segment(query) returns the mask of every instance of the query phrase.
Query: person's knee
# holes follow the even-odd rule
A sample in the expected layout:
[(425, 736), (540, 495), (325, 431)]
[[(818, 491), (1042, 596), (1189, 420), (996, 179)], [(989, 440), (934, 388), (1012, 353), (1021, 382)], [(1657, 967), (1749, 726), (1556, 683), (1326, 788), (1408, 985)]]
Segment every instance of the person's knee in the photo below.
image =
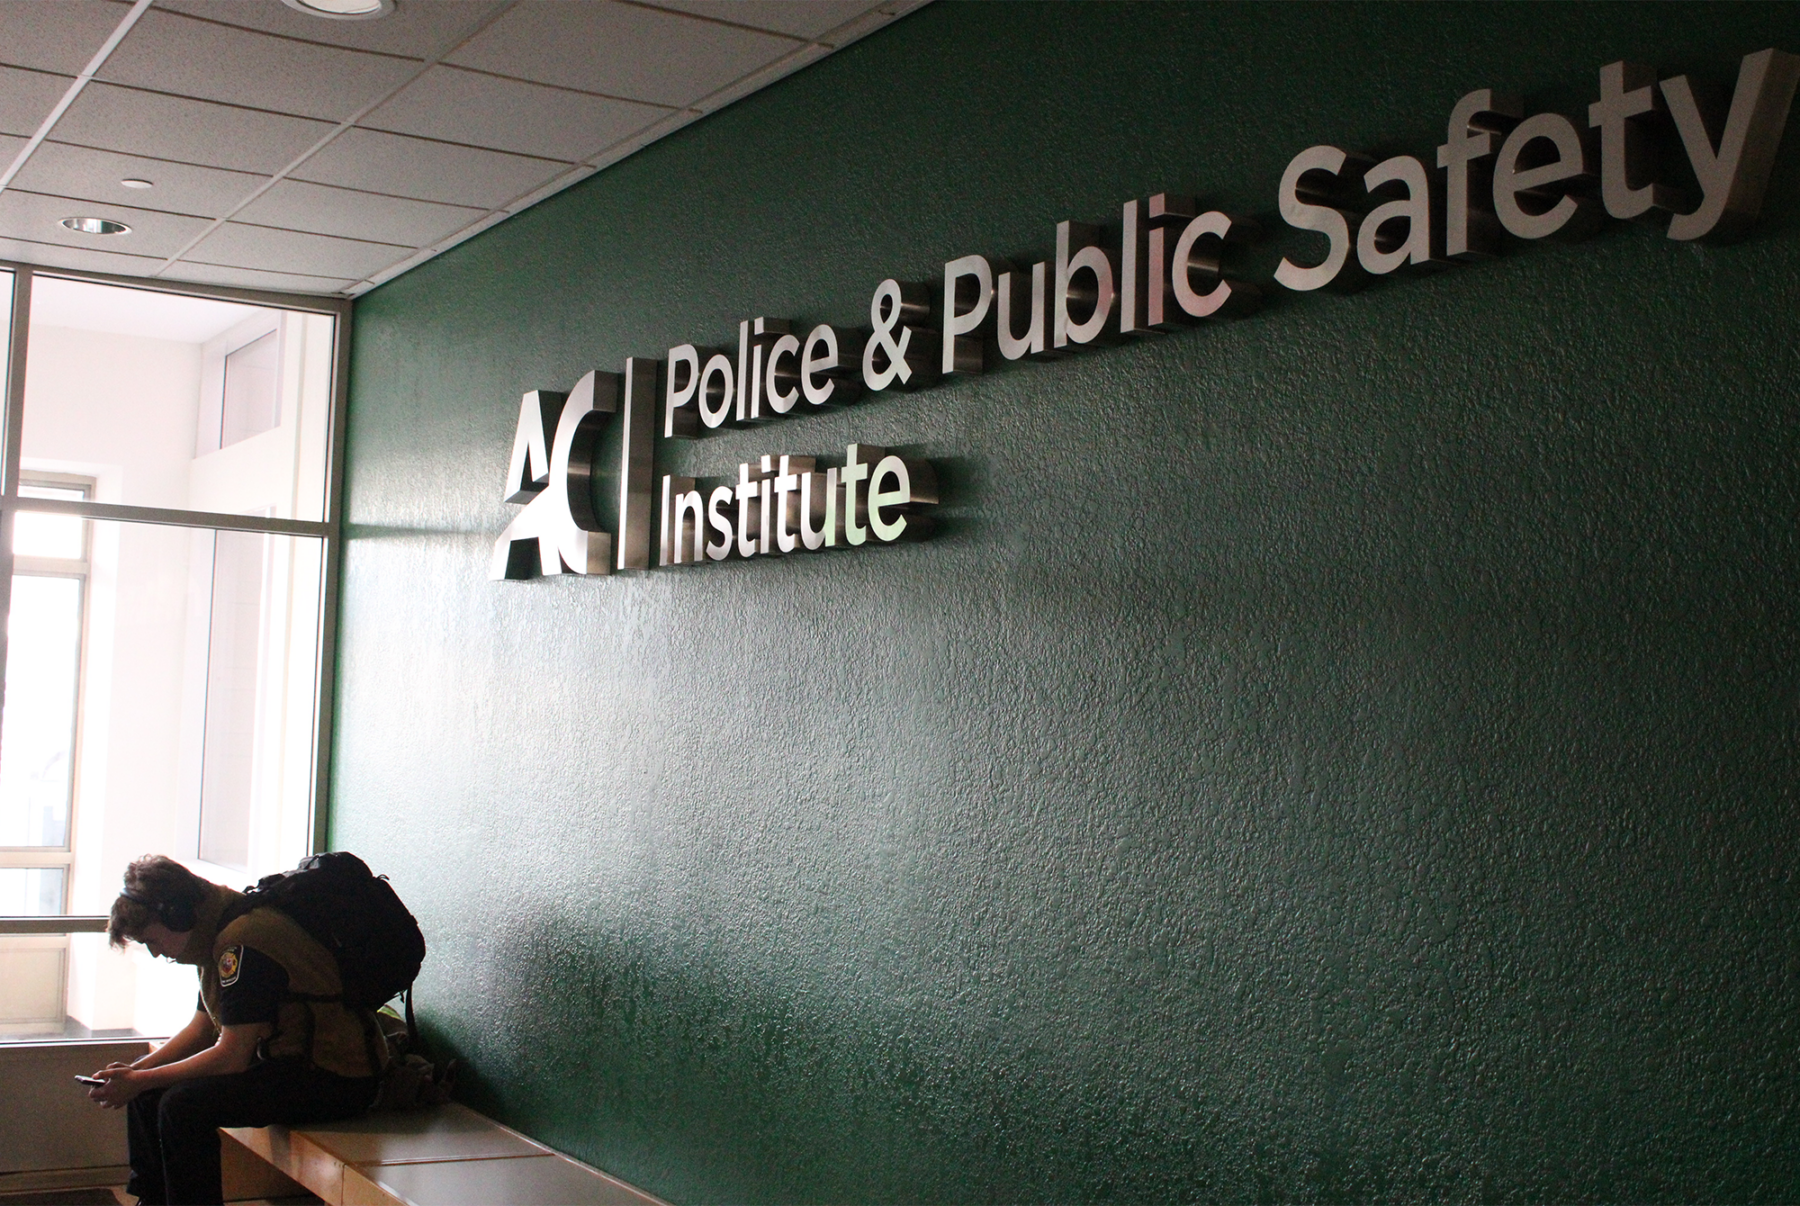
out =
[(212, 1110), (211, 1095), (205, 1092), (203, 1086), (191, 1083), (173, 1085), (165, 1091), (156, 1106), (159, 1127), (163, 1132), (180, 1131), (211, 1126), (210, 1117)]
[(127, 1102), (127, 1116), (153, 1120), (159, 1114), (161, 1102), (167, 1091), (160, 1089), (145, 1091)]

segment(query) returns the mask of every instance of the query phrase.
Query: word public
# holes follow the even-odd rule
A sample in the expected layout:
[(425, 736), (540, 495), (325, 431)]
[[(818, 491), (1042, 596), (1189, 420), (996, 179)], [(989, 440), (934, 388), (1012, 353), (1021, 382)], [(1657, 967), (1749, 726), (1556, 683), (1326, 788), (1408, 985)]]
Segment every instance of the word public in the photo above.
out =
[[(769, 455), (739, 465), (737, 481), (702, 492), (694, 479), (665, 474), (654, 489), (653, 437), (687, 439), (854, 403), (865, 394), (984, 372), (994, 361), (1056, 358), (1094, 346), (1252, 314), (1261, 291), (1228, 267), (1235, 247), (1260, 236), (1254, 223), (1172, 193), (1124, 201), (1116, 227), (1060, 221), (1051, 258), (1024, 268), (981, 254), (946, 261), (940, 287), (884, 279), (873, 292), (866, 329), (758, 317), (740, 322), (734, 352), (685, 342), (661, 360), (629, 358), (622, 373), (589, 372), (567, 394), (539, 389), (523, 395), (504, 499), (525, 506), (495, 543), (489, 574), (496, 579), (650, 569), (654, 526), (660, 567), (883, 544), (926, 536), (939, 490), (931, 463), (849, 444), (841, 466), (822, 466), (813, 456)], [(1471, 90), (1453, 105), (1433, 170), (1420, 156), (1363, 157), (1329, 144), (1310, 147), (1291, 158), (1281, 178), (1276, 207), (1285, 224), (1326, 241), (1317, 263), (1282, 257), (1272, 280), (1289, 291), (1352, 290), (1374, 277), (1494, 257), (1512, 240), (1579, 239), (1613, 220), (1664, 221), (1670, 240), (1737, 237), (1757, 219), (1800, 76), (1800, 56), (1767, 48), (1744, 57), (1727, 111), (1710, 113), (1685, 75), (1661, 80), (1651, 68), (1625, 62), (1603, 65), (1584, 126), (1558, 112), (1527, 113), (1518, 99), (1490, 89)], [(616, 531), (607, 531), (593, 501), (600, 436), (620, 424)], [(1677, 142), (1686, 159), (1687, 177), (1669, 178)]]

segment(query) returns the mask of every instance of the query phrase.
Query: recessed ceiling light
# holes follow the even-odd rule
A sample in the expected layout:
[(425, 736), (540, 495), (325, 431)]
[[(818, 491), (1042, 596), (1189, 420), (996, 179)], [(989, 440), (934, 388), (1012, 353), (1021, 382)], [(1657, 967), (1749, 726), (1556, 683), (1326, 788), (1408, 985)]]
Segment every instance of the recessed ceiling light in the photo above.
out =
[(149, 189), (154, 187), (153, 181), (137, 178), (124, 178), (119, 183), (124, 187), (132, 189)]
[(61, 219), (59, 224), (73, 232), (95, 235), (117, 235), (129, 233), (131, 228), (124, 223), (99, 217), (81, 216)]
[(344, 20), (365, 20), (386, 16), (394, 10), (396, 0), (283, 0), (289, 7), (313, 16)]

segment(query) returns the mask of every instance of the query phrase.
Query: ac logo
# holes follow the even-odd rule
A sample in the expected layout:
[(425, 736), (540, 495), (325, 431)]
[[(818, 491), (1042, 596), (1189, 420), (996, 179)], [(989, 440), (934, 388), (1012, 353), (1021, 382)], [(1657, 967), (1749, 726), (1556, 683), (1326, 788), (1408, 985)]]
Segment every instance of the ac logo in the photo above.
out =
[[(569, 573), (598, 576), (619, 569), (649, 569), (652, 455), (651, 440), (657, 365), (653, 360), (629, 358), (623, 374), (588, 372), (568, 394), (538, 389), (523, 396), (506, 483), (504, 501), (526, 505), (496, 541), (490, 563), (490, 579), (520, 579)], [(596, 456), (608, 423), (622, 423), (617, 535), (604, 530), (591, 502)]]

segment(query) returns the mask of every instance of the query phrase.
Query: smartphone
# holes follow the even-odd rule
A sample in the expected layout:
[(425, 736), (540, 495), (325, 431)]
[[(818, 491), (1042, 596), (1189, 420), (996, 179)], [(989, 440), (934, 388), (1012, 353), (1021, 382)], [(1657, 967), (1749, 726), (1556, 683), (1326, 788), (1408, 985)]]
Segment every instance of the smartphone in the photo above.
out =
[(110, 1082), (103, 1078), (83, 1075), (74, 1076), (75, 1081), (85, 1086), (98, 1087), (105, 1085)]

